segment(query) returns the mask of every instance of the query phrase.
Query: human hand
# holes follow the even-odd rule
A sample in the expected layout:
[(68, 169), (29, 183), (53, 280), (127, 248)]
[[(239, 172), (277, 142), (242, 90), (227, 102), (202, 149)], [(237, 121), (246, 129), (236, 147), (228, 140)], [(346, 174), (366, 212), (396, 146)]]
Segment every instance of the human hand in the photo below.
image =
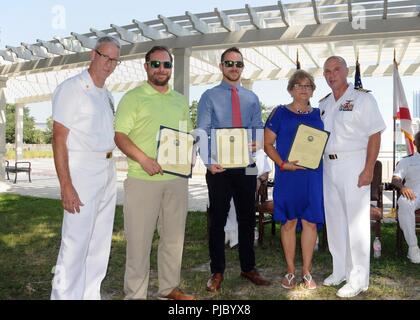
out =
[(79, 213), (80, 213), (80, 206), (84, 205), (81, 201), (73, 185), (71, 184), (67, 184), (61, 188), (61, 194), (63, 209), (72, 214)]
[(209, 170), (213, 175), (217, 173), (220, 173), (225, 171), (225, 170), (221, 165), (217, 164), (212, 164), (211, 166), (210, 164)]
[(400, 191), (402, 196), (403, 196), (409, 200), (410, 200), (414, 201), (416, 198), (415, 194), (414, 194), (413, 190), (407, 187), (402, 187)]
[(299, 166), (296, 164), (300, 161), (296, 160), (295, 161), (285, 162), (283, 166), (283, 170), (290, 171), (302, 170), (306, 170), (306, 168)]
[(259, 150), (259, 147), (255, 141), (251, 141), (253, 142), (248, 143), (248, 147), (251, 151), (251, 152), (255, 153), (257, 150), (257, 146)]
[(373, 179), (373, 170), (371, 169), (365, 168), (360, 174), (358, 180), (358, 185), (357, 185), (359, 188), (363, 186), (367, 186), (370, 185)]
[(163, 175), (163, 171), (161, 167), (157, 162), (156, 160), (146, 156), (140, 163), (139, 161), (139, 163), (144, 170), (151, 176), (155, 175), (159, 173), (162, 175)]

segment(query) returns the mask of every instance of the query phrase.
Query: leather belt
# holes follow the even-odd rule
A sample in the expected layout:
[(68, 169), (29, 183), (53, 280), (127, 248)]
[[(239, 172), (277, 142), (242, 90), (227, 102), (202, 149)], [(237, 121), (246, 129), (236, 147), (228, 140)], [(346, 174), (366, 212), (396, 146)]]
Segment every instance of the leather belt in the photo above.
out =
[(328, 159), (331, 160), (340, 160), (347, 159), (356, 155), (366, 152), (367, 151), (361, 150), (354, 150), (356, 151), (340, 152), (329, 154), (327, 154)]
[(81, 151), (69, 151), (69, 157), (73, 159), (100, 159), (98, 160), (105, 159), (111, 159), (113, 155), (112, 151), (108, 152), (101, 152)]

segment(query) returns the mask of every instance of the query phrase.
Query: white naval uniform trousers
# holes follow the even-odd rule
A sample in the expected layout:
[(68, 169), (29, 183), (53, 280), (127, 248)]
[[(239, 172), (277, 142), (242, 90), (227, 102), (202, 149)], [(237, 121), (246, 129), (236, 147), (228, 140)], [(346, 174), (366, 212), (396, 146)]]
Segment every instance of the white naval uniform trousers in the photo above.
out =
[(407, 243), (409, 247), (418, 247), (418, 241), (415, 229), (415, 210), (420, 209), (420, 153), (416, 152), (415, 154), (401, 159), (395, 169), (394, 175), (406, 180), (405, 182), (405, 186), (413, 190), (416, 197), (416, 200), (410, 200), (402, 196), (399, 197), (398, 202), (399, 207), (398, 212), (398, 217), (399, 223)]
[(402, 196), (398, 200), (398, 206), (399, 204), (398, 213), (398, 218), (399, 224), (402, 230), (407, 243), (409, 247), (418, 247), (418, 241), (416, 233), (415, 211), (420, 208), (420, 192), (415, 192), (416, 200), (410, 200)]
[(358, 178), (364, 167), (366, 158), (366, 151), (358, 151), (350, 153), (337, 153), (338, 159), (332, 160), (324, 156), (324, 198), (325, 214), (327, 230), (328, 247), (333, 259), (333, 274), (335, 279), (340, 279), (344, 278), (350, 283), (362, 288), (368, 288), (369, 280), (370, 252), (370, 202), (370, 186), (364, 186), (360, 188), (357, 186)]
[(116, 200), (116, 173), (113, 159), (106, 159), (106, 153), (79, 153), (69, 152), (69, 160), (70, 171), (73, 184), (84, 206), (80, 207), (80, 213), (72, 214), (64, 211), (61, 245), (56, 265), (51, 296), (51, 300), (100, 300), (100, 286), (106, 274), (110, 252)]

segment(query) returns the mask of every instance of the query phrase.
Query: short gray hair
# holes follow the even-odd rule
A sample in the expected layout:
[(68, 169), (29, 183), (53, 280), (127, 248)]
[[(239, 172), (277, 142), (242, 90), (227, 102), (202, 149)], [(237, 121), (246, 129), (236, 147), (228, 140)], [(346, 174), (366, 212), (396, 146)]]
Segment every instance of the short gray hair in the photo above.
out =
[(333, 60), (337, 60), (346, 68), (347, 68), (347, 64), (344, 58), (340, 56), (329, 56), (331, 57), (327, 58), (324, 64), (324, 70), (326, 65), (329, 61)]
[(297, 84), (302, 81), (306, 79), (308, 79), (312, 88), (312, 90), (315, 90), (316, 89), (316, 85), (315, 85), (313, 76), (307, 72), (301, 69), (298, 70), (294, 72), (294, 73), (289, 80), (287, 88), (288, 91), (292, 91), (295, 84)]
[(121, 49), (121, 46), (119, 40), (111, 36), (105, 36), (98, 38), (94, 49), (95, 50), (97, 50), (102, 44), (107, 43), (111, 43), (115, 45), (118, 49)]

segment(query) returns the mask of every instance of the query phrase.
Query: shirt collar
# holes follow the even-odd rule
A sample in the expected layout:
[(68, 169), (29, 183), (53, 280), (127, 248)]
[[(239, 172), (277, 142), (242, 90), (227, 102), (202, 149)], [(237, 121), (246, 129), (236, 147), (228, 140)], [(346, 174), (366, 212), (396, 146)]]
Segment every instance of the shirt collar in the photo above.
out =
[(346, 90), (342, 96), (337, 100), (336, 101), (334, 95), (332, 92), (331, 96), (333, 100), (337, 103), (340, 102), (345, 99), (349, 97), (350, 94), (354, 91), (354, 87), (352, 83), (350, 83), (352, 82), (348, 83), (348, 86)]
[[(222, 80), (220, 84), (220, 86), (221, 88), (230, 90), (233, 85), (230, 84), (223, 80)], [(241, 87), (241, 85), (239, 84), (235, 84), (237, 85), (234, 85), (237, 89), (239, 91)]]
[(102, 88), (97, 87), (94, 83), (88, 71), (88, 69), (85, 69), (80, 75), (80, 79), (82, 83), (82, 85), (85, 90), (93, 90), (91, 89), (104, 90), (105, 88), (105, 86)]
[(164, 93), (162, 93), (158, 91), (151, 85), (146, 81), (145, 80), (144, 86), (146, 93), (153, 95), (156, 94), (160, 94), (167, 95), (171, 94), (173, 90), (172, 89), (170, 85), (168, 85), (168, 90)]

